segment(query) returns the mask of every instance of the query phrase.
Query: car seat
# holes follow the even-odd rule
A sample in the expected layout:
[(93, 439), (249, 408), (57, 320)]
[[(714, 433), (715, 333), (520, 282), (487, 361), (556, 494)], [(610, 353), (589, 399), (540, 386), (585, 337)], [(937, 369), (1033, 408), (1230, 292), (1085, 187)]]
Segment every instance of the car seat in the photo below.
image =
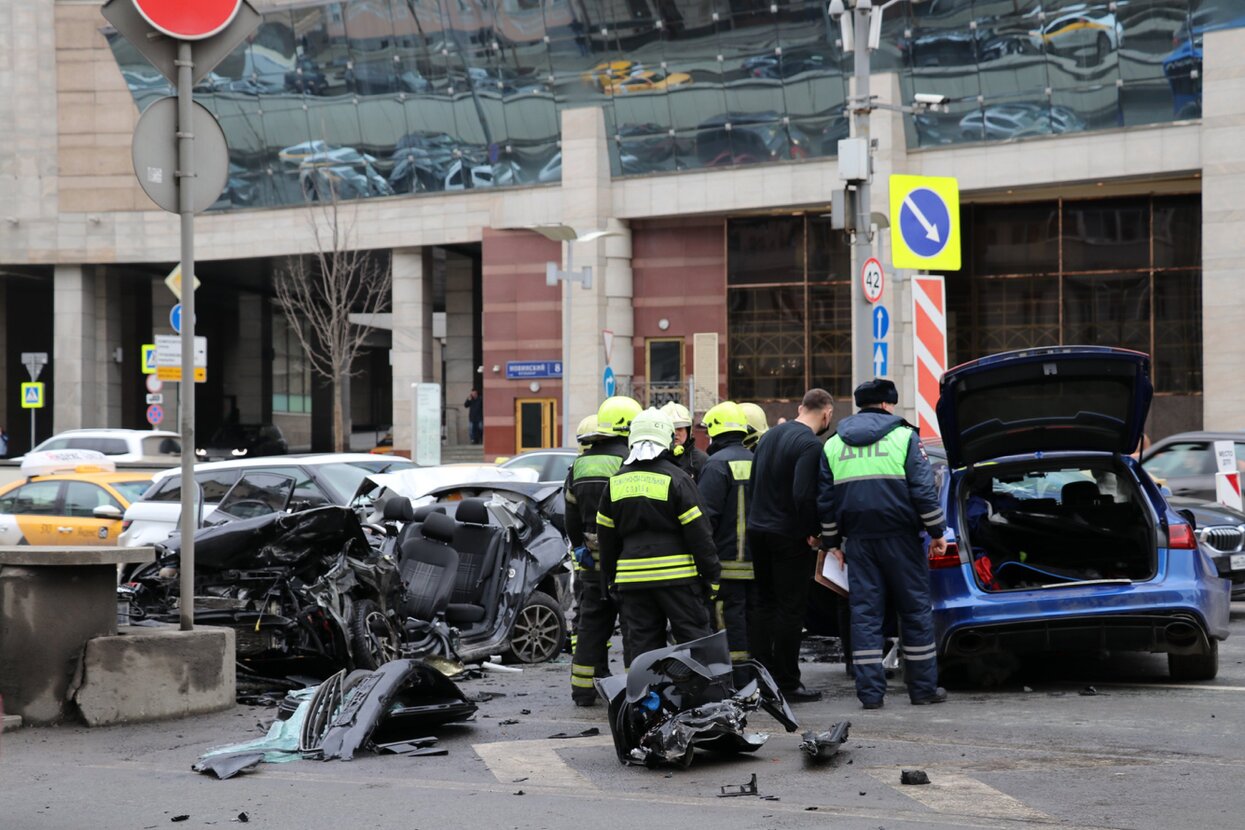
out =
[(423, 621), (432, 621), (444, 614), (450, 601), (459, 567), (459, 556), (450, 544), (458, 527), (456, 521), (441, 513), (431, 513), (420, 526), (421, 534), (411, 536), (400, 544), (400, 570), (404, 592), (402, 611), (406, 616)]
[(459, 556), (459, 567), (450, 604), (447, 610), (447, 618), (450, 622), (467, 624), (482, 622), (488, 615), (483, 603), (485, 592), (498, 568), (504, 535), (500, 527), (490, 524), (490, 516), (484, 501), (477, 499), (466, 499), (458, 504), (455, 514), (458, 524), (452, 544)]
[(1098, 506), (1102, 501), (1103, 497), (1096, 483), (1092, 481), (1075, 481), (1064, 485), (1061, 490), (1060, 497), (1061, 504), (1066, 508), (1091, 507)]

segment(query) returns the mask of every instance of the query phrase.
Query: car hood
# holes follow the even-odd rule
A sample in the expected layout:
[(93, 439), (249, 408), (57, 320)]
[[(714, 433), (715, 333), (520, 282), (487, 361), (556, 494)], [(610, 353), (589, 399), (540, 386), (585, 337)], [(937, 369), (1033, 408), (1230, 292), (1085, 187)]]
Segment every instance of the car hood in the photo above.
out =
[(1168, 497), (1167, 501), (1173, 509), (1190, 511), (1194, 516), (1197, 529), (1216, 526), (1240, 526), (1245, 525), (1245, 513), (1221, 504), (1185, 497)]
[(982, 358), (949, 370), (942, 378), (937, 415), (949, 463), (956, 468), (1003, 456), (1056, 451), (1096, 451), (1129, 454), (1138, 447), (1153, 394), (1148, 354), (1110, 347), (1070, 346), (1011, 352)]
[(360, 485), (355, 497), (379, 488), (384, 488), (399, 496), (411, 499), (418, 499), (437, 491), (457, 486), (465, 486), (489, 483), (508, 484), (537, 481), (539, 476), (535, 469), (508, 469), (489, 464), (463, 464), (407, 469), (395, 472), (370, 474)]

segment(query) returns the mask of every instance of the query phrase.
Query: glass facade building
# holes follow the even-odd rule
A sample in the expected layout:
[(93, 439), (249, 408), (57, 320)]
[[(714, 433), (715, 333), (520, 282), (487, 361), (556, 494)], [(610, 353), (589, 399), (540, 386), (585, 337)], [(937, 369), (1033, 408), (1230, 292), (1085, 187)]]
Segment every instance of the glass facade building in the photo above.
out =
[[(624, 176), (832, 156), (849, 128), (844, 109), (849, 63), (822, 0), (351, 0), (270, 9), (257, 33), (199, 85), (197, 98), (218, 116), (232, 154), (229, 181), (217, 209), (288, 205), (334, 195), (355, 198), (545, 183), (560, 181), (559, 110), (587, 104), (603, 107), (610, 136), (613, 173)], [(890, 9), (874, 71), (898, 73), (905, 101), (918, 91), (949, 95), (950, 112), (907, 116), (908, 145), (913, 148), (1150, 124), (1201, 115), (1201, 35), (1209, 29), (1245, 24), (1245, 0), (1126, 0), (1098, 4), (1060, 0), (937, 0)], [(113, 53), (140, 108), (172, 92), (165, 80), (122, 39), (109, 33)]]

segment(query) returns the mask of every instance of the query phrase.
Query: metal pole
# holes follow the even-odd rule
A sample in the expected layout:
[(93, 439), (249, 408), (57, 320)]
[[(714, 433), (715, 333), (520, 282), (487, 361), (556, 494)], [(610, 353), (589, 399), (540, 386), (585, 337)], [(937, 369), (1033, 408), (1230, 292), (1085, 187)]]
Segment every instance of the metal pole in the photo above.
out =
[(570, 399), (570, 367), (569, 360), (571, 352), (571, 310), (573, 262), (573, 241), (566, 241), (566, 267), (559, 275), (562, 289), (562, 382), (561, 423), (562, 447), (575, 447), (573, 428), (570, 421), (569, 405)]
[(30, 431), (31, 435), (30, 447), (32, 451), (37, 444), (36, 439), (36, 409), (32, 408), (30, 412), (31, 427)]
[[(872, 255), (871, 191), (872, 155), (870, 132), (871, 95), (870, 90), (871, 56), (869, 47), (869, 8), (861, 8), (859, 4), (850, 12), (854, 15), (854, 65), (855, 95), (853, 100), (855, 136), (865, 141), (870, 161), (869, 177), (857, 185), (857, 213), (851, 286), (853, 362), (853, 387), (874, 376), (872, 345), (872, 306), (865, 298), (860, 276), (864, 264)], [(872, 13), (882, 13), (879, 8)]]
[(178, 68), (178, 163), (179, 209), (181, 242), (182, 304), (181, 340), (181, 385), (179, 391), (179, 410), (181, 437), (181, 542), (180, 565), (180, 630), (192, 630), (194, 626), (194, 534), (197, 529), (197, 508), (198, 494), (194, 476), (195, 446), (194, 418), (195, 386), (194, 371), (195, 283), (193, 195), (194, 191), (193, 130), (193, 67), (191, 41), (179, 41), (176, 64)]

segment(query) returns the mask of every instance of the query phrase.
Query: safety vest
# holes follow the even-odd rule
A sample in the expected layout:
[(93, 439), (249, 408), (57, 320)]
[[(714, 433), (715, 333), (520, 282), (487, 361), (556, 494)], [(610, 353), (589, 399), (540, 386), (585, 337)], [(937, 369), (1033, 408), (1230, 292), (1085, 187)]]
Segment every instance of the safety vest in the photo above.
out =
[(746, 557), (746, 525), (747, 513), (745, 484), (751, 478), (752, 460), (735, 460), (727, 462), (736, 489), (735, 546), (735, 559), (721, 559), (722, 579), (732, 579), (749, 580), (754, 579), (754, 564)]
[(837, 434), (827, 442), (824, 450), (834, 481), (835, 485), (870, 479), (906, 479), (906, 459), (912, 431), (905, 427), (897, 427), (873, 444), (862, 446), (847, 445)]
[(622, 464), (623, 459), (615, 455), (586, 455), (577, 457), (573, 463), (572, 482), (587, 478), (593, 478), (608, 479), (618, 472)]

